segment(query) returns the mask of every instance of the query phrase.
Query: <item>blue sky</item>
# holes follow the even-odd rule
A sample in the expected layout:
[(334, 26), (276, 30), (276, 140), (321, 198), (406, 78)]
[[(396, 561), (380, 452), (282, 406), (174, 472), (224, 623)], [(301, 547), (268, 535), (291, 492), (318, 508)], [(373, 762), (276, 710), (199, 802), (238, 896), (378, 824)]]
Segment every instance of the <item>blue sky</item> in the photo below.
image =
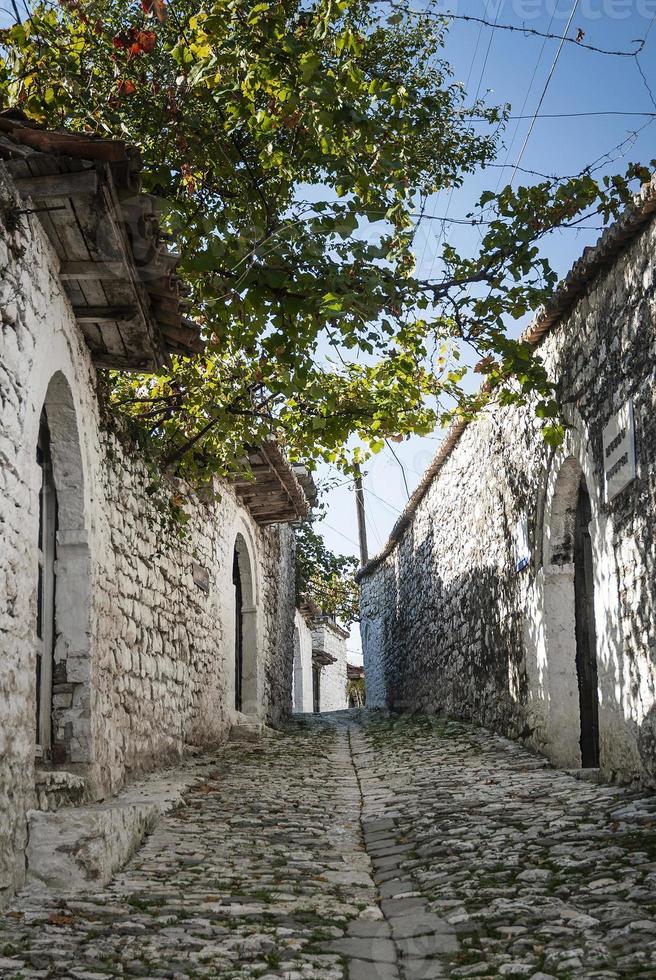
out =
[[(574, 36), (579, 28), (585, 32), (584, 43), (613, 50), (634, 51), (637, 39), (648, 38), (639, 58), (602, 55), (565, 42), (542, 103), (540, 114), (611, 112), (620, 114), (537, 119), (521, 159), (522, 167), (552, 174), (574, 174), (627, 139), (625, 146), (613, 152), (602, 173), (621, 172), (629, 160), (647, 163), (656, 156), (656, 119), (624, 113), (656, 112), (656, 0), (579, 0), (569, 35)], [(469, 93), (485, 96), (490, 104), (511, 103), (514, 114), (532, 115), (537, 108), (560, 43), (462, 21), (453, 23), (446, 42), (445, 57), (454, 66), (456, 79), (468, 83)], [(364, 477), (370, 554), (378, 551), (442, 439), (441, 429), (428, 438), (414, 438), (393, 447), (403, 469), (386, 448), (367, 464)], [(495, 22), (563, 34), (575, 0), (462, 0), (448, 4), (431, 4), (430, 9), (476, 16)], [(351, 485), (343, 484), (327, 493), (328, 512), (320, 528), (330, 548), (345, 553), (358, 554), (355, 503)], [(460, 191), (441, 193), (430, 200), (427, 214), (463, 218), (484, 189), (495, 189), (502, 173), (496, 168), (469, 177)], [(565, 274), (587, 244), (594, 243), (599, 232), (566, 230), (551, 235), (543, 250), (559, 274)], [(425, 220), (416, 240), (420, 276), (430, 276), (443, 226), (439, 220)], [(531, 118), (509, 123), (498, 161), (509, 165), (503, 172), (504, 183), (510, 179), (530, 126)], [(479, 237), (476, 228), (445, 223), (444, 238), (461, 248), (474, 248)], [(355, 629), (349, 645), (355, 661), (360, 640)], [(514, 184), (531, 182), (519, 173)], [(337, 476), (325, 469), (319, 474)], [(634, 138), (630, 133), (644, 127)]]

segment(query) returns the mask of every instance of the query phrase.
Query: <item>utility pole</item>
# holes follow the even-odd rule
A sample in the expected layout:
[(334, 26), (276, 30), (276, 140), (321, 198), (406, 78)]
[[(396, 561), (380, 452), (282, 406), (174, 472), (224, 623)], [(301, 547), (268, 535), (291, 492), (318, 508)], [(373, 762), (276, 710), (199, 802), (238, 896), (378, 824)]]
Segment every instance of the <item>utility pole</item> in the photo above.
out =
[(359, 463), (354, 463), (354, 470), (355, 477), (354, 479), (358, 528), (361, 566), (364, 566), (368, 560), (368, 554), (366, 530), (365, 515), (365, 506), (362, 476)]

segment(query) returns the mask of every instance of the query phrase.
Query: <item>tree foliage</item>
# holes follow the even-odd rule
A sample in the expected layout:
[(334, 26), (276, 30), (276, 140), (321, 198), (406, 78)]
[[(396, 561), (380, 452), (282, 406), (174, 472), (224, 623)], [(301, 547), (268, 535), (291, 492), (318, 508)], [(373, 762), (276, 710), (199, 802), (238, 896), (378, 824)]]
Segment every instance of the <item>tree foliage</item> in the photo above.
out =
[[(127, 139), (142, 150), (145, 188), (160, 198), (165, 222), (182, 256), (181, 272), (208, 342), (205, 357), (175, 360), (172, 368), (151, 376), (111, 378), (115, 403), (135, 416), (149, 433), (167, 467), (188, 475), (228, 471), (242, 457), (244, 446), (280, 437), (293, 457), (349, 464), (348, 439), (354, 435), (373, 452), (383, 447), (384, 439), (428, 432), (454, 414), (470, 415), (492, 396), (507, 402), (533, 397), (549, 438), (558, 439), (558, 407), (541, 361), (527, 345), (509, 339), (505, 326), (542, 302), (555, 284), (555, 274), (539, 252), (539, 240), (553, 228), (576, 224), (591, 214), (606, 221), (629, 198), (630, 181), (645, 174), (637, 167), (599, 184), (591, 173), (483, 195), (472, 219), (483, 231), (479, 253), (465, 256), (446, 243), (434, 280), (418, 279), (413, 248), (417, 223), (430, 193), (459, 186), (467, 175), (494, 160), (508, 110), (471, 102), (443, 56), (447, 20), (356, 0), (148, 0), (65, 0), (36, 6), (29, 20), (3, 32), (0, 89), (6, 107), (18, 107), (38, 122)], [(487, 380), (484, 394), (468, 396), (458, 355), (465, 343), (476, 351), (478, 372)]]
[(302, 522), (296, 529), (296, 580), (297, 602), (305, 595), (326, 614), (336, 616), (346, 629), (359, 618), (359, 591), (354, 576), (359, 562), (353, 557), (334, 553), (327, 548), (321, 535), (315, 529), (316, 523), (322, 515), (320, 511), (310, 520)]

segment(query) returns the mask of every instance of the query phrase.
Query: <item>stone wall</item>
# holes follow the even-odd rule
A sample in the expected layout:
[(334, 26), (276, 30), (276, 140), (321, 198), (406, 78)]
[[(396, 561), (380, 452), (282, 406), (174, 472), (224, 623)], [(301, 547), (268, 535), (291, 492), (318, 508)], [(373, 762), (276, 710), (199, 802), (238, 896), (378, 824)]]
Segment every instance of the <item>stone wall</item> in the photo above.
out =
[(347, 669), (346, 634), (341, 628), (329, 622), (313, 624), (312, 632), (313, 649), (334, 658), (334, 662), (322, 666), (320, 674), (320, 696), (319, 711), (331, 711), (342, 710), (348, 707), (347, 686)]
[[(35, 462), (39, 420), (45, 405), (52, 442), (53, 473), (58, 502), (52, 756), (53, 767), (85, 777), (88, 799), (116, 792), (131, 775), (180, 757), (189, 746), (208, 746), (224, 738), (230, 724), (241, 720), (234, 708), (235, 593), (232, 579), (234, 551), (238, 553), (244, 596), (244, 712), (276, 724), (291, 708), (294, 605), (294, 544), (289, 527), (260, 529), (227, 486), (218, 487), (216, 499), (188, 497), (186, 537), (161, 522), (162, 500), (150, 492), (151, 476), (135, 447), (103, 420), (96, 393), (97, 377), (57, 275), (58, 262), (35, 215), (24, 216), (17, 230), (0, 227), (0, 639), (0, 901), (23, 882), (26, 810), (35, 805), (35, 667), (40, 469)], [(18, 199), (0, 171), (0, 199), (5, 205)], [(183, 488), (170, 486), (165, 496)]]
[[(598, 678), (600, 767), (605, 778), (656, 783), (656, 533), (656, 225), (652, 222), (587, 286), (587, 291), (546, 334), (540, 350), (557, 385), (569, 426), (564, 447), (548, 449), (532, 410), (515, 408), (490, 412), (466, 428), (437, 471), (399, 539), (381, 561), (374, 561), (362, 576), (361, 625), (366, 672), (367, 703), (448, 712), (521, 739), (566, 768), (582, 765), (576, 659), (573, 534), (577, 498), (582, 475), (590, 495), (592, 518), (589, 526), (594, 568), (594, 613)], [(611, 416), (633, 399), (637, 477), (610, 501), (604, 483), (602, 432)]]

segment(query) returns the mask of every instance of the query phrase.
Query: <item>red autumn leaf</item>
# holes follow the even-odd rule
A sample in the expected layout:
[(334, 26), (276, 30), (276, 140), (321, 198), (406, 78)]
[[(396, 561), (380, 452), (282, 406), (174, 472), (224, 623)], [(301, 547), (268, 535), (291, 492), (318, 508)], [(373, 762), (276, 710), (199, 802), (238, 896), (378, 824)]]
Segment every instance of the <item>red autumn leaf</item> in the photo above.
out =
[(157, 40), (156, 34), (152, 31), (142, 31), (144, 30), (138, 32), (137, 38), (137, 42), (143, 52), (148, 54), (152, 53), (155, 48)]
[(128, 48), (135, 43), (138, 32), (136, 28), (130, 28), (129, 30), (120, 32), (112, 38), (112, 43), (115, 48), (120, 49)]
[(495, 365), (495, 361), (493, 356), (489, 355), (480, 360), (474, 367), (474, 373), (486, 373)]
[(136, 87), (132, 81), (128, 80), (119, 80), (117, 84), (117, 90), (120, 97), (132, 95), (136, 91)]
[(283, 119), (283, 123), (285, 127), (290, 128), (294, 128), (297, 124), (302, 115), (301, 110), (296, 110), (292, 113)]
[(141, 0), (141, 5), (145, 14), (154, 14), (158, 20), (163, 23), (166, 19), (166, 5), (165, 0)]

